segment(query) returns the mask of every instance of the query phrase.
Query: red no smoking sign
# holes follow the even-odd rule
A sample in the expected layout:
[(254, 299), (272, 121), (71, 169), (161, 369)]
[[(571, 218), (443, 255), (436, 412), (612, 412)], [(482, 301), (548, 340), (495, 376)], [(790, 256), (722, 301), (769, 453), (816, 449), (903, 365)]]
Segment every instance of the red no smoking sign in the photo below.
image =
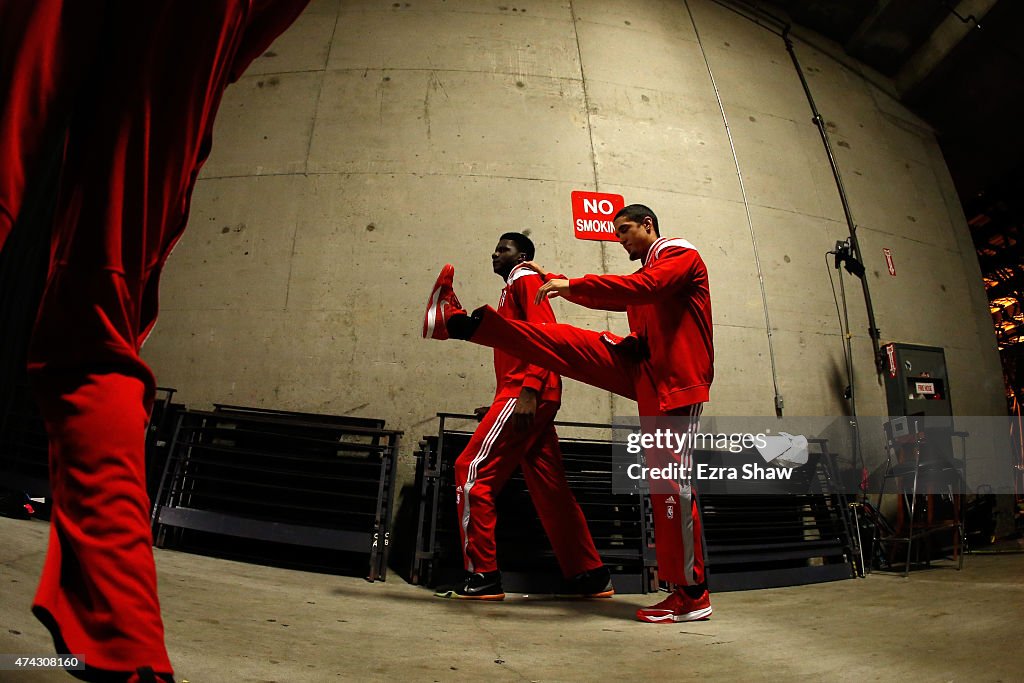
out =
[(571, 198), (573, 221), (576, 239), (592, 240), (617, 241), (613, 222), (613, 218), (618, 211), (624, 207), (624, 198), (620, 195), (614, 194), (580, 191), (572, 191)]

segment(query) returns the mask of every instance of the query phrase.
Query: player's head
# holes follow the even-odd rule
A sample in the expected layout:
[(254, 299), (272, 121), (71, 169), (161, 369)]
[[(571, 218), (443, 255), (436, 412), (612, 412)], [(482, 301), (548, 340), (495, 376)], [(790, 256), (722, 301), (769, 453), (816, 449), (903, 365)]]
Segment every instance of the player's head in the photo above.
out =
[(642, 259), (650, 247), (660, 236), (657, 217), (649, 207), (641, 204), (631, 204), (619, 210), (613, 220), (617, 238), (629, 255), (631, 261)]
[(501, 235), (492, 255), (492, 265), (495, 273), (505, 278), (517, 264), (533, 259), (535, 254), (535, 247), (533, 243), (526, 235), (516, 232), (509, 232)]

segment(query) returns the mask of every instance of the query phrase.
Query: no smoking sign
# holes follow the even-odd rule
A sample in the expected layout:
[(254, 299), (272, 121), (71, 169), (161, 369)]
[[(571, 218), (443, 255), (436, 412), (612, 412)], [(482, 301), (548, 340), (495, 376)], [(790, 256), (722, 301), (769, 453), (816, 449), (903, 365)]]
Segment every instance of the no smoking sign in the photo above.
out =
[(617, 241), (613, 220), (616, 213), (624, 207), (624, 200), (621, 195), (615, 194), (580, 191), (572, 191), (571, 198), (574, 230), (576, 238), (586, 240)]

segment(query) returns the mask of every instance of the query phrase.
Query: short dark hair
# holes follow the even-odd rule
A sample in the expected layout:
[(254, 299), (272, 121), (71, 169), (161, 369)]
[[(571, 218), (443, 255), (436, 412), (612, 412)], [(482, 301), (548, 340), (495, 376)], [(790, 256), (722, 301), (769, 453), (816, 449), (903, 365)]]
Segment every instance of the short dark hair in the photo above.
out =
[(651, 218), (653, 227), (656, 235), (660, 237), (659, 225), (657, 217), (649, 207), (641, 204), (630, 204), (619, 210), (613, 218), (615, 220), (621, 217), (625, 217), (630, 221), (641, 223), (646, 216)]
[(526, 235), (516, 232), (508, 232), (501, 235), (499, 240), (508, 240), (514, 242), (519, 252), (525, 254), (528, 260), (533, 260), (535, 253), (535, 245)]

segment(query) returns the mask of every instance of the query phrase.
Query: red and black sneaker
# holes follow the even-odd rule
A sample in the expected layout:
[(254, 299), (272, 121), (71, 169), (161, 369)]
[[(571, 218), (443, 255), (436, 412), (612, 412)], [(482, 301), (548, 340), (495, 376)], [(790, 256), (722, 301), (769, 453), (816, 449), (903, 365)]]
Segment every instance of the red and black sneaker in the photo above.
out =
[(486, 573), (467, 573), (463, 582), (450, 587), (441, 589), (435, 592), (435, 597), (451, 599), (461, 599), (495, 601), (504, 600), (505, 594), (501, 586), (500, 572), (495, 571)]
[(434, 285), (428, 301), (424, 319), (422, 337), (444, 340), (449, 338), (447, 323), (453, 315), (466, 314), (453, 289), (454, 267), (450, 264), (446, 264), (442, 269)]
[(687, 596), (680, 590), (675, 590), (665, 600), (650, 607), (638, 609), (636, 616), (638, 620), (651, 623), (670, 623), (695, 621), (708, 619), (713, 614), (708, 591), (704, 591), (700, 598), (694, 599)]
[(555, 597), (567, 599), (608, 598), (613, 596), (615, 592), (611, 579), (610, 571), (604, 565), (597, 568), (564, 580), (563, 586)]

